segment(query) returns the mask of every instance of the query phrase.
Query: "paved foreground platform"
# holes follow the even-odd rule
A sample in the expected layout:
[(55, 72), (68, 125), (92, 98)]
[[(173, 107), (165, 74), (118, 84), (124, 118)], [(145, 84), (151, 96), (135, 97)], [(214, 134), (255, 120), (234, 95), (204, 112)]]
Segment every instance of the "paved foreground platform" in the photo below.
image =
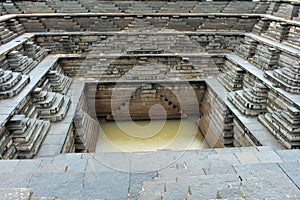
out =
[(242, 148), (234, 148), (203, 150), (181, 151), (162, 150), (155, 152), (117, 153), (62, 154), (55, 157), (30, 160), (9, 160), (0, 162), (0, 187), (6, 189), (0, 189), (1, 199), (114, 199), (118, 200), (133, 199), (259, 199), (300, 199), (300, 193), (300, 161), (299, 150), (279, 150), (275, 151), (268, 147), (244, 147)]

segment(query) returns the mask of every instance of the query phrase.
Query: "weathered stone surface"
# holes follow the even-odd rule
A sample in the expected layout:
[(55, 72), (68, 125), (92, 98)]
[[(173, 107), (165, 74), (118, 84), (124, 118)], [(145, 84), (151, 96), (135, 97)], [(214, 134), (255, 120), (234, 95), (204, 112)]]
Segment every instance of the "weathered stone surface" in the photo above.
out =
[[(84, 174), (83, 173), (61, 172), (40, 172), (33, 174), (32, 178), (29, 184), (28, 183), (28, 187), (33, 189), (34, 193), (33, 194), (34, 197), (54, 197), (62, 199), (67, 199), (78, 198), (82, 197), (81, 194), (81, 190), (83, 182), (82, 182)], [(73, 192), (68, 192), (68, 191), (72, 191)]]
[(30, 200), (32, 195), (32, 191), (31, 189), (23, 188), (1, 188), (0, 191), (1, 198), (4, 200), (11, 200), (15, 199), (26, 200)]
[[(27, 187), (33, 189), (33, 196), (41, 199), (45, 197), (63, 199), (179, 199), (227, 198), (244, 199), (299, 199), (298, 157), (293, 153), (273, 150), (267, 147), (218, 150), (200, 150), (185, 152), (168, 151), (129, 153), (118, 153), (57, 155), (64, 152), (93, 151), (98, 130), (89, 106), (98, 103), (104, 106), (97, 108), (97, 113), (103, 112), (105, 118), (112, 112), (122, 113), (126, 105), (133, 106), (137, 118), (144, 118), (148, 107), (160, 101), (172, 117), (179, 117), (183, 114), (202, 114), (198, 124), (203, 132), (208, 132), (215, 136), (218, 146), (241, 146), (268, 145), (281, 149), (278, 139), (288, 148), (299, 148), (299, 72), (298, 23), (287, 19), (298, 20), (299, 6), (296, 2), (252, 1), (178, 1), (174, 2), (160, 1), (151, 2), (121, 1), (98, 2), (94, 0), (54, 1), (7, 1), (0, 4), (0, 13), (25, 13), (25, 15), (10, 15), (1, 17), (0, 32), (0, 91), (3, 96), (0, 102), (1, 111), (0, 120), (0, 159), (31, 158), (37, 154), (45, 159), (0, 162), (1, 187)], [(198, 102), (191, 101), (186, 88), (177, 85), (168, 91), (164, 88), (143, 86), (132, 95), (119, 98), (113, 108), (109, 107), (111, 87), (107, 84), (124, 77), (129, 82), (162, 80), (168, 78), (175, 80), (187, 79), (195, 91)], [(71, 80), (68, 76), (104, 81), (107, 86), (90, 88), (88, 99), (82, 98), (84, 85), (71, 87), (74, 91), (69, 90)], [(185, 108), (180, 107), (171, 91), (179, 91), (184, 100)], [(43, 115), (46, 120), (59, 121), (51, 127), (49, 134), (45, 137), (50, 123), (35, 119)], [(201, 80), (212, 78), (209, 84), (199, 84), (195, 79)], [(265, 12), (279, 17), (252, 14)], [(227, 101), (227, 90), (236, 92), (230, 94), (231, 101)], [(162, 113), (160, 109), (155, 109), (158, 118)], [(17, 199), (23, 198), (22, 194), (14, 193)], [(223, 86), (215, 79), (218, 74)], [(259, 116), (262, 124), (257, 121), (257, 114), (265, 114)], [(24, 30), (39, 34), (24, 34)], [(151, 100), (144, 106), (143, 99)], [(50, 14), (29, 15), (42, 12)], [(16, 70), (30, 76), (18, 74)], [(46, 50), (52, 55), (46, 57)], [(26, 190), (26, 197), (32, 193)], [(64, 94), (72, 94), (70, 99)], [(238, 56), (227, 52), (235, 52)]]

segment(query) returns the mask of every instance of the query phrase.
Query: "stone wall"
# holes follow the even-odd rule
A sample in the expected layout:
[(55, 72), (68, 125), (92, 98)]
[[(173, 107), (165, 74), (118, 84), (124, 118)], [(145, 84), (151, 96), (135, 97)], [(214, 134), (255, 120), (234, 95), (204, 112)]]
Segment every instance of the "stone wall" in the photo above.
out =
[(121, 79), (132, 80), (158, 80), (179, 78), (190, 79), (198, 78), (202, 79), (216, 76), (219, 72), (220, 56), (206, 55), (190, 55), (186, 54), (178, 56), (171, 54), (150, 55), (138, 54), (129, 54), (123, 55), (93, 57), (77, 57), (60, 59), (59, 62), (67, 76), (99, 80), (117, 80)]
[(187, 31), (234, 31), (236, 32), (251, 31), (256, 22), (259, 20), (259, 15), (239, 14), (216, 14), (205, 15), (179, 14), (181, 15), (163, 14), (157, 14), (153, 15), (149, 14), (144, 15), (130, 14), (106, 14), (108, 15), (100, 14), (87, 14), (81, 15), (75, 14), (61, 15), (63, 14), (49, 15), (33, 15), (35, 14), (30, 15), (18, 16), (15, 20), (23, 25), (27, 32), (78, 32), (82, 31), (97, 32), (114, 32), (125, 31), (129, 32), (147, 30), (161, 30), (168, 31), (166, 30)]
[[(140, 119), (149, 119), (149, 109), (154, 105), (159, 103), (162, 107), (160, 110), (164, 109), (169, 119), (176, 118), (186, 117), (189, 115), (199, 115), (199, 104), (201, 104), (201, 100), (205, 90), (205, 86), (204, 82), (195, 83), (183, 82), (179, 83), (171, 82), (165, 82), (151, 83), (147, 82), (131, 83), (125, 82), (123, 83), (92, 84), (88, 84), (85, 91), (88, 99), (89, 111), (90, 113), (94, 113), (99, 117), (105, 118), (108, 120), (113, 119), (115, 115), (119, 120), (128, 120), (128, 116), (125, 111), (129, 109), (132, 118), (137, 120)], [(164, 113), (162, 113), (157, 109), (153, 117), (156, 118), (164, 117)], [(187, 98), (188, 94), (190, 98)]]
[(73, 53), (89, 53), (90, 56), (102, 54), (124, 54), (136, 50), (152, 51), (156, 50), (161, 52), (170, 53), (184, 53), (191, 52), (189, 53), (202, 52), (223, 52), (227, 50), (230, 51), (234, 50), (239, 44), (243, 37), (243, 35), (236, 33), (186, 33), (184, 34), (167, 32), (169, 33), (158, 32), (160, 33), (149, 33), (145, 34), (133, 33), (120, 33), (116, 34), (110, 33), (89, 33), (91, 34), (86, 33), (82, 34), (78, 33), (68, 33), (42, 34), (36, 35), (36, 42), (44, 48), (53, 53), (64, 53), (68, 54)]
[(215, 91), (208, 87), (205, 93), (200, 107), (201, 115), (198, 124), (199, 124), (199, 128), (205, 137), (206, 140), (211, 147), (216, 147), (218, 148), (226, 146), (233, 146), (234, 141), (233, 118), (232, 114), (228, 108), (215, 92)]
[(61, 13), (85, 13), (89, 12), (96, 13), (172, 13), (221, 13), (219, 12), (228, 13), (226, 12), (235, 13), (264, 13), (267, 11), (270, 4), (269, 2), (241, 1), (229, 1), (229, 0), (220, 2), (218, 1), (178, 1), (174, 2), (162, 1), (100, 1), (101, 5), (99, 7), (99, 1), (95, 0), (87, 0), (89, 1), (80, 0), (72, 1), (72, 4), (57, 0), (50, 1), (7, 1), (0, 4), (2, 14), (11, 13)]
[(73, 145), (74, 143), (74, 151), (77, 152), (95, 152), (97, 139), (100, 126), (96, 117), (92, 116), (88, 113), (88, 101), (86, 95), (82, 95), (77, 106), (76, 112), (74, 117), (73, 124), (72, 134), (71, 134), (74, 138)]

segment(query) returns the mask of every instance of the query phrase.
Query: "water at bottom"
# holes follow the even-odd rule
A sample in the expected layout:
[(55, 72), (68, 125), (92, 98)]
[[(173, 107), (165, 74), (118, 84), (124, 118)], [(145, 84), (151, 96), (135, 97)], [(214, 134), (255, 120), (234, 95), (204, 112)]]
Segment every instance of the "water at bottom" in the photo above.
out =
[(139, 121), (131, 122), (133, 121), (111, 122), (99, 122), (101, 127), (98, 137), (97, 143), (96, 152), (124, 152), (147, 151), (155, 151), (159, 149), (185, 150), (194, 149), (205, 149), (209, 148), (197, 126), (195, 119), (187, 119), (183, 120), (169, 120), (163, 121), (159, 120), (147, 121)]

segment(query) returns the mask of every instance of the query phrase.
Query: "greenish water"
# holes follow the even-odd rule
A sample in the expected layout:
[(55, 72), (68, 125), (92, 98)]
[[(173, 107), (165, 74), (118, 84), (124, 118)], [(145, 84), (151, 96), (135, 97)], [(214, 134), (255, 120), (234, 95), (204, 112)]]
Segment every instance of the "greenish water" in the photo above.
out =
[(159, 149), (185, 150), (188, 149), (204, 149), (209, 148), (198, 128), (195, 121), (186, 119), (188, 120), (168, 120), (164, 122), (160, 120), (146, 121), (137, 121), (133, 122), (129, 121), (117, 122), (100, 122), (101, 129), (98, 136), (96, 152), (117, 152), (121, 151), (125, 152), (142, 151), (155, 151)]

